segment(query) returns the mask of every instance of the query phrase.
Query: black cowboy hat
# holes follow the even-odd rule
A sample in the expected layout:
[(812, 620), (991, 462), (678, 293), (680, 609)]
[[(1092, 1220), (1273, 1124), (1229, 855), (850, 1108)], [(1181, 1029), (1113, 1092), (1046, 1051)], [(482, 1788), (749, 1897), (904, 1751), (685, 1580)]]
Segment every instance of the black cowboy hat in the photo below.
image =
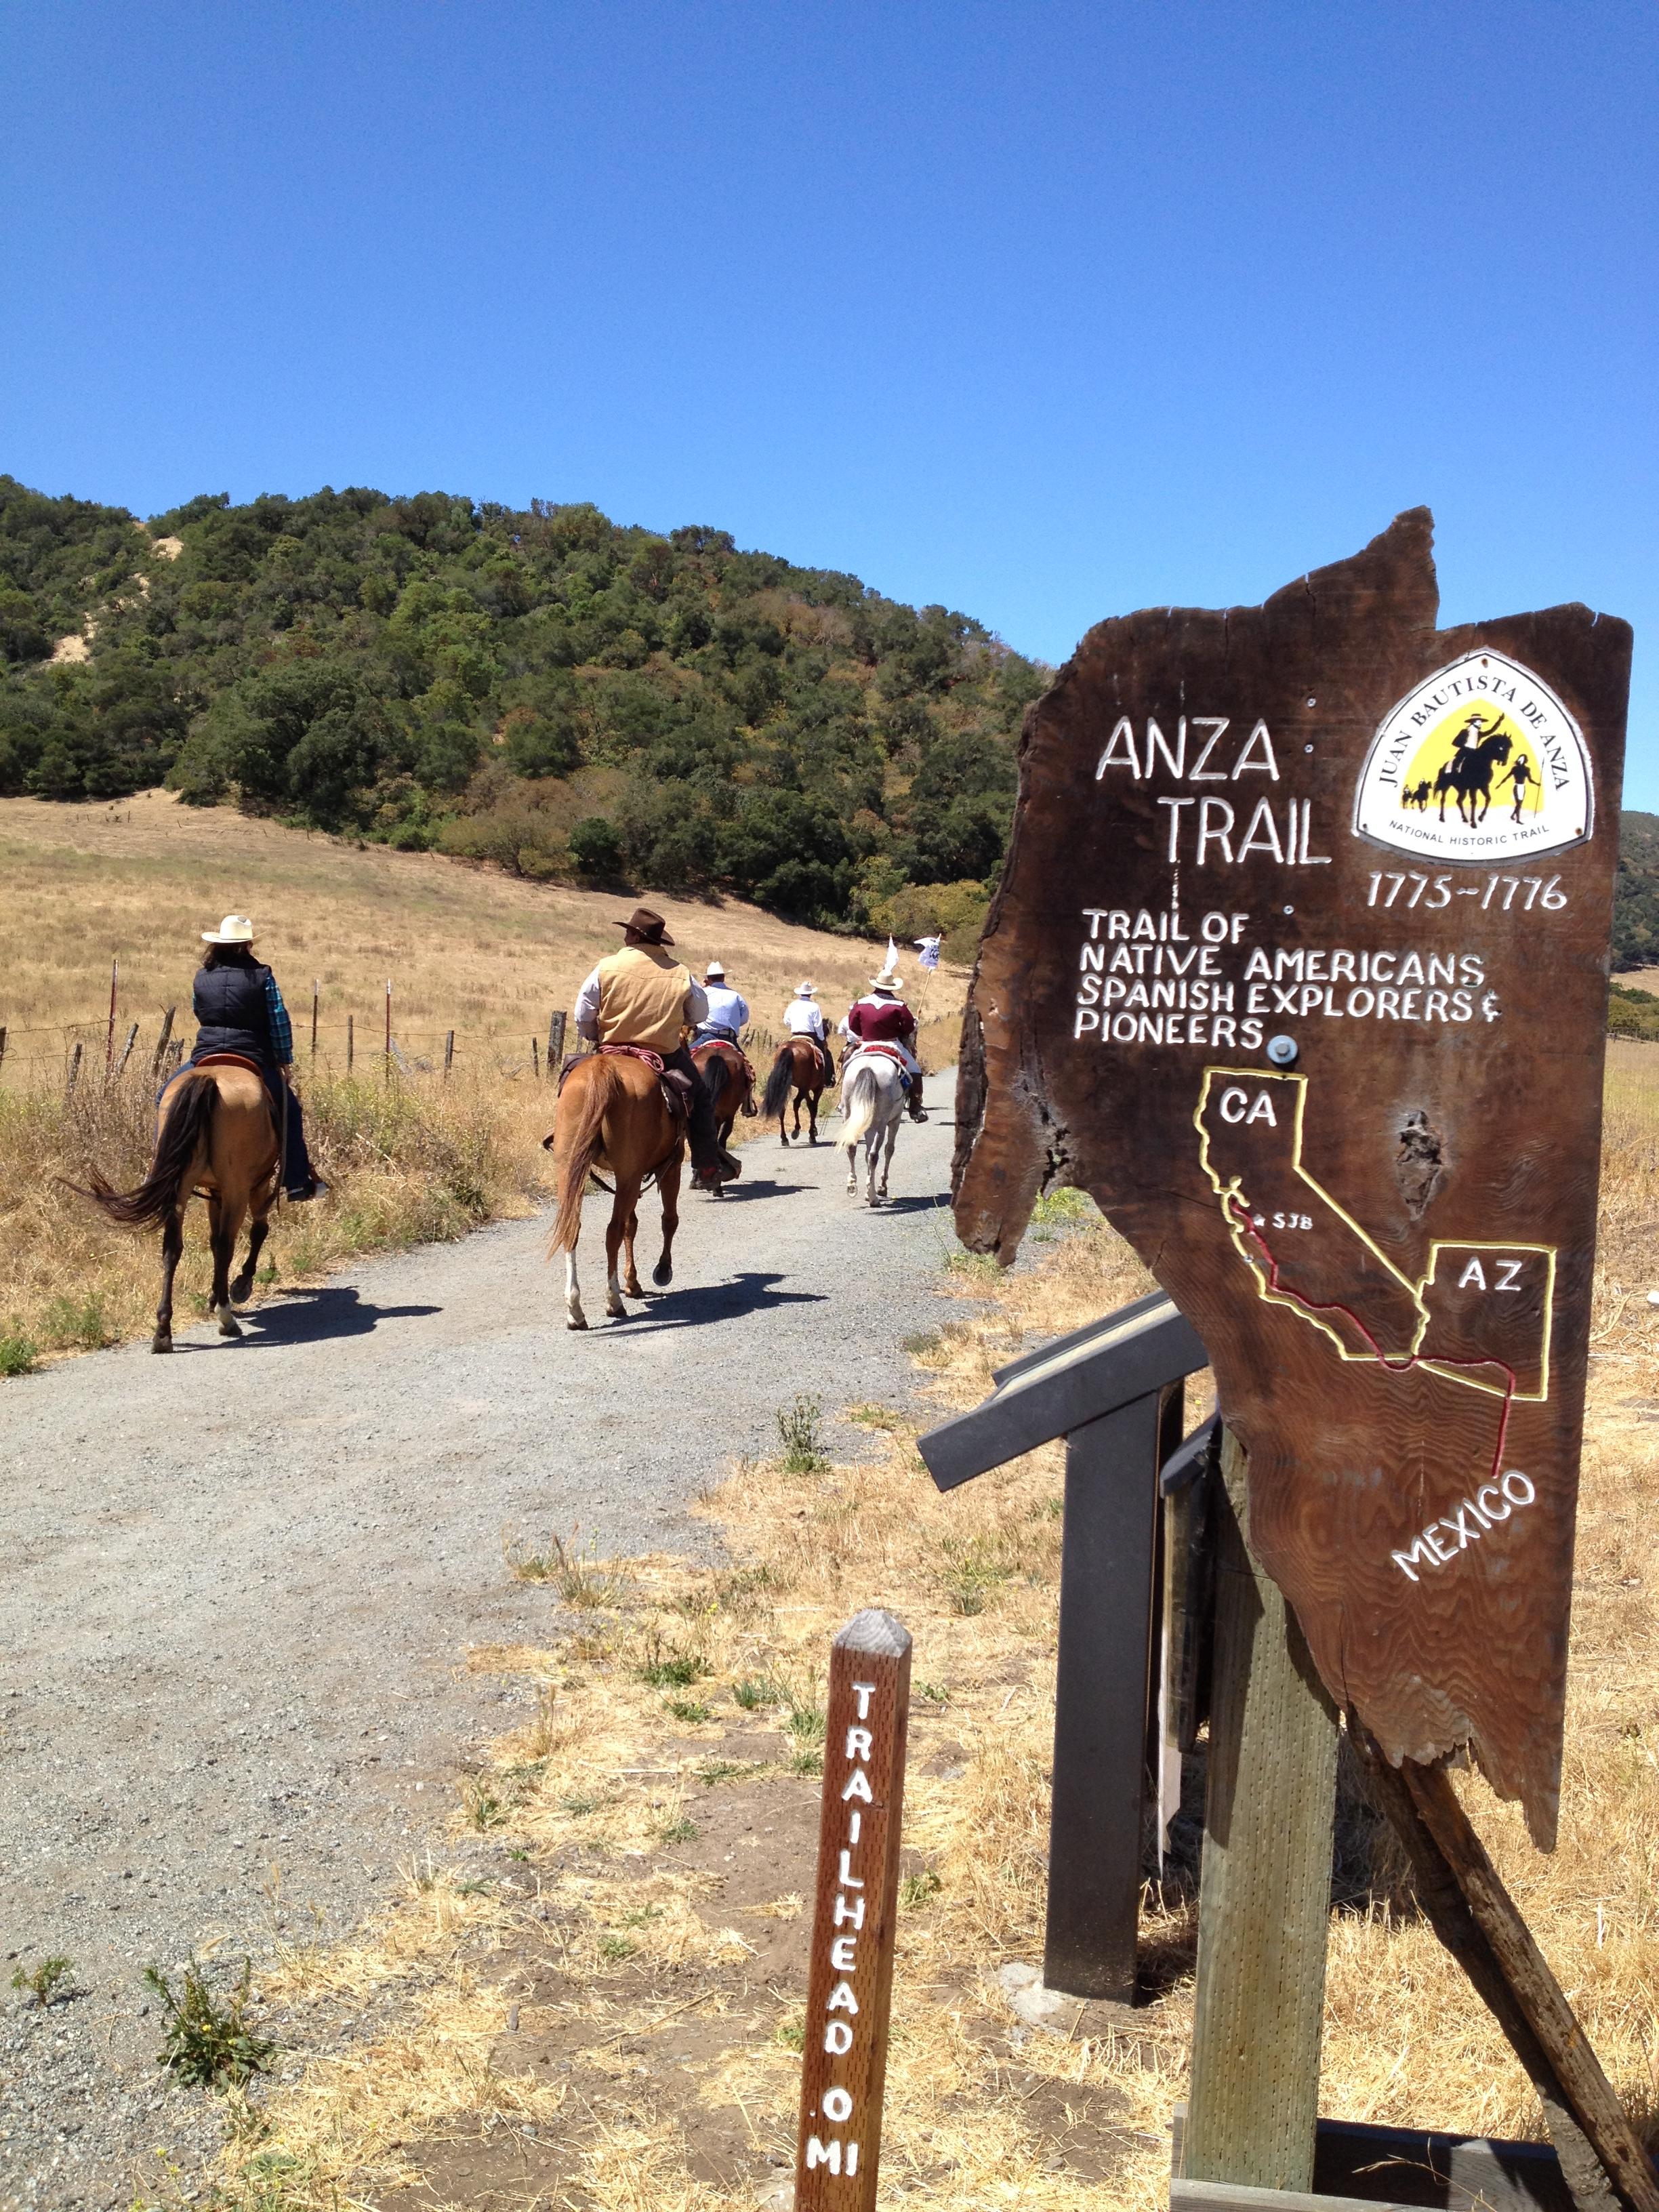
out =
[(641, 906), (635, 908), (632, 915), (617, 925), (649, 944), (672, 946), (675, 941), (667, 933), (664, 916)]

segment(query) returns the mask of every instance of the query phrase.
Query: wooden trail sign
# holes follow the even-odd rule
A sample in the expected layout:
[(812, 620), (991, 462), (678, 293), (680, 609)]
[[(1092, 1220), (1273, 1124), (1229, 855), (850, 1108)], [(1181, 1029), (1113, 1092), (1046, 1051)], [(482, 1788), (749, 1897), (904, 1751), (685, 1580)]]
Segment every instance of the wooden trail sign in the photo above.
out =
[(1098, 625), (1026, 720), (1014, 835), (970, 989), (959, 1085), (956, 1218), (965, 1243), (1011, 1256), (1044, 1182), (1059, 1177), (1089, 1189), (1176, 1300), (1212, 1352), (1223, 1414), (1249, 1449), (1251, 1545), (1292, 1604), (1332, 1698), (1357, 1711), (1390, 1759), (1431, 1761), (1463, 1742), (1547, 1848), (1556, 1827), (1571, 1554), (1594, 1244), (1607, 968), (1631, 630), (1580, 605), (1438, 631), (1430, 515), (1413, 510), (1353, 558), (1303, 578), (1255, 609), (1150, 611)]
[(842, 1630), (832, 1646), (816, 1904), (806, 2009), (795, 2203), (798, 2212), (872, 2212), (875, 2204), (896, 1916), (902, 1790), (908, 1713), (911, 1637), (897, 1620), (884, 1611), (866, 1608)]

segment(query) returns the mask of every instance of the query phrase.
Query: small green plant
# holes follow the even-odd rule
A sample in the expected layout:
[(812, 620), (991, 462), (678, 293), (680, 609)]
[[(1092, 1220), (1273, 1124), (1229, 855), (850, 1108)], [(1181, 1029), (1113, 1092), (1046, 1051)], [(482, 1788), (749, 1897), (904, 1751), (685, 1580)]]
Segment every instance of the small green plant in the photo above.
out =
[(641, 1680), (657, 1688), (686, 1688), (708, 1671), (702, 1654), (692, 1652), (676, 1652), (665, 1650), (654, 1635), (648, 1644), (645, 1662), (638, 1670)]
[(924, 1681), (915, 1685), (915, 1696), (918, 1701), (942, 1705), (950, 1703), (949, 1691), (941, 1686)]
[(904, 1877), (900, 1885), (900, 1902), (902, 1906), (915, 1908), (925, 1904), (940, 1893), (943, 1884), (938, 1874), (930, 1870)]
[(600, 1937), (598, 1946), (599, 1957), (606, 1963), (618, 1963), (634, 1956), (638, 1947), (626, 1936), (611, 1934)]
[(799, 1743), (821, 1745), (825, 1740), (827, 1727), (827, 1714), (824, 1708), (815, 1705), (793, 1705), (784, 1721), (785, 1730)]
[(948, 1255), (945, 1264), (947, 1271), (979, 1282), (994, 1281), (1003, 1271), (994, 1255), (972, 1253), (960, 1249)]
[(114, 1332), (109, 1328), (102, 1297), (91, 1292), (80, 1300), (63, 1296), (51, 1302), (44, 1315), (44, 1328), (50, 1342), (62, 1348), (102, 1348), (114, 1340)]
[(145, 1968), (144, 1981), (162, 2003), (164, 2014), (163, 2043), (157, 2063), (185, 2081), (206, 2087), (241, 2083), (263, 2069), (276, 2046), (253, 2033), (244, 2018), (250, 1997), (251, 1961), (245, 1958), (240, 1977), (222, 1998), (216, 1996), (200, 1966), (192, 1956), (184, 1969), (182, 1992), (176, 1995), (167, 1978), (153, 1965)]
[(665, 1700), (665, 1710), (675, 1718), (684, 1723), (693, 1723), (706, 1722), (712, 1717), (712, 1709), (706, 1704), (690, 1698), (670, 1698)]
[(751, 1774), (755, 1770), (751, 1764), (716, 1759), (705, 1761), (696, 1770), (697, 1778), (707, 1787), (711, 1787), (723, 1781)]
[(577, 1793), (563, 1796), (558, 1800), (559, 1809), (574, 1817), (584, 1818), (602, 1809), (605, 1801), (598, 1796)]
[(515, 1846), (509, 1848), (507, 1854), (509, 1859), (520, 1863), (527, 1863), (530, 1856), (528, 1850), (521, 1847)]
[(15, 1329), (10, 1333), (0, 1335), (0, 1376), (14, 1377), (26, 1375), (33, 1370), (39, 1355), (39, 1348), (32, 1339)]
[(799, 1393), (790, 1406), (778, 1411), (775, 1419), (783, 1449), (779, 1464), (784, 1473), (801, 1474), (825, 1472), (831, 1462), (821, 1447), (820, 1429), (823, 1414), (822, 1401), (812, 1395)]
[(660, 1904), (648, 1904), (633, 1909), (623, 1914), (623, 1927), (636, 1928), (662, 1917), (664, 1909)]
[(821, 1747), (802, 1746), (793, 1753), (787, 1763), (788, 1771), (792, 1774), (803, 1777), (817, 1776), (823, 1772), (823, 1753)]
[(896, 1409), (877, 1403), (863, 1403), (848, 1409), (845, 1418), (854, 1425), (878, 1431), (893, 1431), (903, 1429), (907, 1425), (907, 1417)]
[(941, 1583), (954, 1611), (965, 1618), (984, 1613), (992, 1589), (1009, 1579), (1013, 1570), (997, 1557), (983, 1536), (975, 1535), (969, 1539), (946, 1539), (943, 1547), (949, 1564), (941, 1575)]
[(781, 2022), (774, 2033), (774, 2040), (787, 2048), (798, 2052), (804, 2051), (805, 2033), (805, 2014), (802, 2012), (792, 2014)]
[(1058, 1227), (1076, 1227), (1100, 1218), (1097, 1206), (1088, 1194), (1072, 1187), (1063, 1186), (1047, 1192), (1037, 1199), (1031, 1214), (1031, 1225), (1039, 1231)]
[(517, 1581), (552, 1586), (562, 1601), (577, 1611), (597, 1611), (614, 1604), (620, 1592), (617, 1579), (599, 1568), (592, 1544), (579, 1548), (574, 1531), (568, 1543), (556, 1533), (550, 1533), (544, 1549), (532, 1549), (529, 1543), (503, 1530), (502, 1555), (510, 1575)]
[(769, 1707), (777, 1702), (777, 1694), (773, 1684), (763, 1678), (745, 1678), (732, 1684), (732, 1694), (735, 1702), (742, 1711), (753, 1711)]
[(902, 1350), (914, 1358), (924, 1360), (936, 1356), (943, 1347), (944, 1340), (940, 1331), (935, 1329), (906, 1334), (901, 1340)]
[(55, 1955), (47, 1957), (33, 1968), (27, 1969), (20, 1965), (15, 1971), (11, 1982), (12, 1989), (32, 1994), (37, 2005), (44, 2008), (61, 1995), (69, 1994), (64, 1987), (72, 1972), (72, 1961), (66, 1957)]
[(660, 1842), (666, 1845), (694, 1841), (701, 1832), (695, 1823), (688, 1818), (683, 1816), (664, 1825), (659, 1832)]
[(467, 1787), (464, 1799), (466, 1816), (472, 1827), (483, 1832), (504, 1825), (508, 1817), (507, 1809), (502, 1802), (489, 1786), (481, 1783), (473, 1783)]

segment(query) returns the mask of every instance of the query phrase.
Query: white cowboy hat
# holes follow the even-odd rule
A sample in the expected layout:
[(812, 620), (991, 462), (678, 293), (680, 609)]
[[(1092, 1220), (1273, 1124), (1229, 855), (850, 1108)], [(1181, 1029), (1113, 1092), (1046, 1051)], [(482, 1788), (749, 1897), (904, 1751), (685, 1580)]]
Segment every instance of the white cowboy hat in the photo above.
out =
[(706, 978), (725, 980), (726, 971), (722, 964), (717, 960), (708, 962), (705, 971)]
[(875, 990), (886, 993), (890, 995), (897, 995), (898, 979), (895, 974), (888, 970), (884, 970), (880, 974), (872, 978), (870, 988)]
[(810, 998), (817, 995), (817, 987), (809, 981), (804, 981), (798, 985), (794, 995), (799, 998)]
[(255, 933), (252, 921), (246, 917), (232, 914), (224, 916), (217, 931), (201, 933), (202, 941), (215, 945), (245, 945), (252, 943)]

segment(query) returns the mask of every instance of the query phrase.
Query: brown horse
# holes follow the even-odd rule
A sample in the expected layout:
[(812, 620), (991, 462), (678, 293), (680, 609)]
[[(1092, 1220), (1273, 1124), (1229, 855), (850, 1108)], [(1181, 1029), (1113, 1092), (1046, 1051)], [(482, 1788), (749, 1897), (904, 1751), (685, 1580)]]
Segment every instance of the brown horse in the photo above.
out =
[(799, 1141), (801, 1108), (805, 1103), (809, 1115), (809, 1145), (817, 1145), (817, 1103), (830, 1082), (823, 1058), (815, 1045), (805, 1036), (792, 1036), (779, 1046), (762, 1099), (761, 1114), (768, 1120), (775, 1115), (779, 1120), (781, 1140), (787, 1147), (791, 1139), (784, 1127), (784, 1117), (793, 1089), (793, 1133)]
[[(752, 1073), (740, 1047), (722, 1040), (714, 1040), (693, 1049), (692, 1058), (713, 1097), (718, 1140), (722, 1152), (727, 1148), (738, 1112), (752, 1117), (757, 1111), (752, 1095)], [(712, 1195), (723, 1197), (723, 1184), (716, 1184)]]
[[(638, 1199), (647, 1176), (654, 1175), (662, 1201), (663, 1248), (652, 1279), (665, 1287), (672, 1279), (672, 1253), (686, 1135), (684, 1123), (665, 1105), (658, 1073), (649, 1064), (629, 1055), (600, 1051), (584, 1055), (572, 1065), (560, 1091), (554, 1133), (543, 1143), (553, 1151), (557, 1209), (548, 1255), (565, 1252), (568, 1327), (586, 1329), (574, 1257), (580, 1231), (582, 1200), (589, 1175), (605, 1165), (614, 1180), (613, 1206), (606, 1232), (607, 1280), (605, 1310), (613, 1318), (628, 1318), (623, 1296), (643, 1297), (634, 1261)], [(625, 1255), (625, 1275), (618, 1276), (618, 1253)]]
[[(84, 1191), (112, 1220), (128, 1226), (162, 1226), (162, 1284), (152, 1351), (171, 1352), (174, 1275), (183, 1249), (183, 1215), (192, 1194), (203, 1194), (208, 1204), (213, 1275), (210, 1309), (223, 1337), (242, 1335), (232, 1308), (248, 1298), (279, 1183), (280, 1158), (275, 1117), (263, 1079), (250, 1066), (229, 1062), (185, 1067), (167, 1085), (159, 1103), (156, 1141), (152, 1163), (144, 1180), (131, 1192), (118, 1193), (95, 1167), (89, 1167)], [(246, 1260), (233, 1283), (228, 1273), (243, 1221), (252, 1216)]]

